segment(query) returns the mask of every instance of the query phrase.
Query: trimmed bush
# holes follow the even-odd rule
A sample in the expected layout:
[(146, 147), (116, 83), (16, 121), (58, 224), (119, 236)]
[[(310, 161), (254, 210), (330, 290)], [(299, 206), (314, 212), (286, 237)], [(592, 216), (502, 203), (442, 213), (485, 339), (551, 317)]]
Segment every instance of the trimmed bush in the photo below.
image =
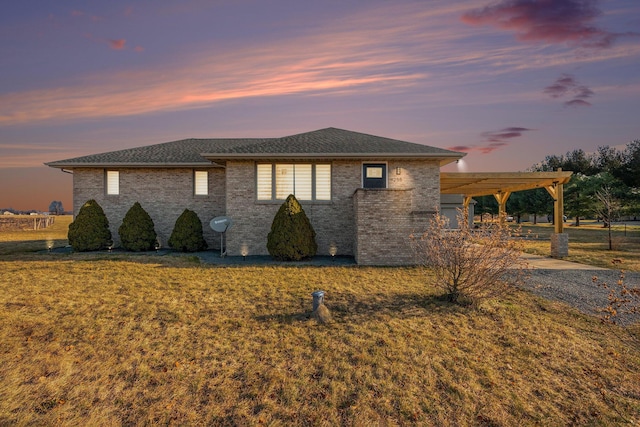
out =
[(142, 207), (139, 202), (135, 202), (133, 206), (128, 210), (118, 231), (123, 249), (133, 251), (145, 251), (154, 249), (157, 236), (154, 227), (153, 221), (149, 215)]
[(271, 256), (278, 260), (287, 261), (295, 261), (313, 257), (317, 252), (317, 244), (315, 240), (316, 234), (309, 220), (301, 206), (294, 195), (289, 195), (285, 202), (280, 207), (272, 223), (271, 230), (268, 236), (267, 248)]
[(105, 248), (111, 244), (112, 237), (108, 220), (102, 208), (95, 200), (91, 199), (83, 205), (74, 221), (69, 225), (68, 236), (69, 243), (75, 251), (83, 252), (84, 251), (93, 251)]
[(207, 244), (203, 237), (203, 230), (202, 223), (197, 214), (186, 208), (176, 221), (174, 228), (168, 241), (169, 246), (174, 249), (185, 252), (194, 252), (203, 250), (207, 248)]

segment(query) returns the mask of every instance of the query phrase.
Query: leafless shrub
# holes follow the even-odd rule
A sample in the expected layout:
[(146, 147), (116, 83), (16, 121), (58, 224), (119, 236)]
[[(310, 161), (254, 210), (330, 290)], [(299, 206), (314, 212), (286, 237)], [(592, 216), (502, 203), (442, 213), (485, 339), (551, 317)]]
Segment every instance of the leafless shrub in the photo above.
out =
[(604, 322), (609, 323), (618, 324), (623, 316), (637, 316), (640, 312), (640, 287), (632, 287), (625, 283), (625, 272), (622, 270), (615, 285), (610, 285), (604, 282), (599, 283), (597, 275), (592, 278), (593, 282), (608, 290), (608, 305), (601, 309), (603, 314), (602, 318)]
[(430, 221), (428, 229), (420, 236), (411, 236), (418, 264), (429, 268), (435, 277), (435, 285), (444, 291), (448, 300), (455, 303), (469, 303), (476, 304), (482, 300), (502, 295), (510, 290), (512, 285), (520, 281), (524, 275), (526, 263), (520, 258), (522, 246), (520, 241), (511, 237), (520, 232), (503, 223), (490, 223), (474, 230), (468, 226), (463, 214), (459, 212), (458, 223), (463, 224), (461, 229), (449, 229), (449, 219), (437, 213)]

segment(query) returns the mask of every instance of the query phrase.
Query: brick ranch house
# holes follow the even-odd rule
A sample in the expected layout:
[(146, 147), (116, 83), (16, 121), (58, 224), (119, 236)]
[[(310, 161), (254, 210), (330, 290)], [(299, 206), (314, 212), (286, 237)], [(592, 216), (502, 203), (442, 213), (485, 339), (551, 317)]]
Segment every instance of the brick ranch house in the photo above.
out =
[(425, 229), (429, 217), (441, 208), (440, 167), (460, 159), (465, 154), (439, 148), (333, 128), (319, 130), (280, 138), (250, 139), (189, 139), (51, 162), (45, 165), (73, 173), (74, 215), (88, 199), (94, 199), (104, 208), (117, 246), (117, 231), (128, 209), (137, 201), (150, 214), (161, 242), (165, 247), (176, 220), (185, 208), (195, 211), (203, 223), (205, 238), (210, 248), (219, 248), (219, 235), (208, 227), (210, 220), (218, 216), (229, 216), (234, 222), (227, 234), (227, 252), (229, 256), (267, 254), (266, 242), (272, 221), (283, 200), (292, 192), (298, 198), (317, 233), (318, 255), (329, 255), (332, 250), (338, 254), (353, 256), (360, 265), (410, 265), (414, 259), (407, 236)]

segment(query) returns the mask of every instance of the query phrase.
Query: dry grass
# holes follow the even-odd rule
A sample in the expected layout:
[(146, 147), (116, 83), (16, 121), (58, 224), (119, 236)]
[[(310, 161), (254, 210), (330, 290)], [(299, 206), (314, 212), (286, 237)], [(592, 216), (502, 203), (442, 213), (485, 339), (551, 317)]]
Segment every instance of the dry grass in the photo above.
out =
[[(421, 269), (383, 268), (292, 268), (278, 267), (220, 268), (201, 266), (174, 257), (135, 257), (136, 261), (99, 259), (105, 255), (79, 258), (42, 254), (1, 262), (0, 305), (0, 424), (37, 425), (201, 424), (334, 425), (409, 424), (465, 425), (608, 424), (640, 419), (640, 358), (598, 321), (560, 305), (522, 293), (469, 310), (442, 302), (424, 282), (424, 273)], [(326, 326), (309, 319), (312, 291), (323, 288), (334, 321)]]
[[(0, 425), (369, 425), (607, 425), (640, 422), (640, 354), (636, 339), (626, 340), (627, 334), (640, 331), (604, 325), (561, 304), (540, 299), (522, 291), (471, 309), (444, 303), (428, 285), (426, 271), (415, 268), (303, 268), (271, 267), (225, 268), (199, 265), (190, 258), (101, 254), (8, 253), (10, 246), (0, 243), (4, 251), (0, 266)], [(312, 291), (323, 289), (333, 322), (323, 326), (310, 319)]]
[(14, 231), (4, 231), (0, 232), (0, 256), (20, 253), (46, 250), (48, 245), (51, 244), (55, 247), (62, 247), (68, 244), (67, 235), (68, 227), (74, 218), (70, 215), (56, 216), (55, 222), (51, 227), (40, 230)]
[[(566, 260), (589, 265), (608, 268), (619, 268), (629, 271), (640, 271), (640, 226), (627, 226), (626, 233), (623, 226), (612, 226), (614, 247), (612, 251), (608, 249), (608, 241), (607, 230), (600, 225), (589, 225), (577, 227), (573, 226), (565, 226), (564, 231), (569, 234), (569, 255)], [(523, 234), (538, 238), (524, 241), (524, 251), (545, 256), (550, 256), (550, 236), (554, 230), (552, 225), (544, 224), (535, 225), (523, 224), (522, 229)], [(619, 260), (622, 262), (614, 264), (612, 260)]]

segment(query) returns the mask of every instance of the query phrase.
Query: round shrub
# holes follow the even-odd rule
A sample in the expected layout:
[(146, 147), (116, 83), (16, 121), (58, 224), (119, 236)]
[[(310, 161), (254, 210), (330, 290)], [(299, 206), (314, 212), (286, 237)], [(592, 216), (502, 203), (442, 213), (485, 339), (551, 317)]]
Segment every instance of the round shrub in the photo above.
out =
[(137, 201), (129, 210), (128, 210), (118, 231), (123, 249), (133, 251), (145, 251), (154, 249), (157, 236), (154, 227), (153, 221), (149, 215)]
[(108, 220), (102, 208), (95, 200), (91, 199), (84, 204), (80, 209), (74, 221), (69, 225), (68, 234), (69, 243), (75, 251), (91, 251), (103, 249), (110, 245), (112, 237)]
[(315, 256), (317, 252), (317, 244), (315, 240), (316, 234), (309, 220), (301, 206), (294, 195), (289, 195), (285, 202), (282, 204), (273, 220), (270, 233), (268, 235), (267, 248), (271, 256), (278, 260), (287, 261), (297, 261)]
[(202, 224), (197, 214), (186, 208), (176, 221), (174, 228), (168, 241), (169, 246), (174, 249), (185, 252), (194, 252), (203, 250), (207, 248), (207, 244), (203, 237), (203, 229)]

